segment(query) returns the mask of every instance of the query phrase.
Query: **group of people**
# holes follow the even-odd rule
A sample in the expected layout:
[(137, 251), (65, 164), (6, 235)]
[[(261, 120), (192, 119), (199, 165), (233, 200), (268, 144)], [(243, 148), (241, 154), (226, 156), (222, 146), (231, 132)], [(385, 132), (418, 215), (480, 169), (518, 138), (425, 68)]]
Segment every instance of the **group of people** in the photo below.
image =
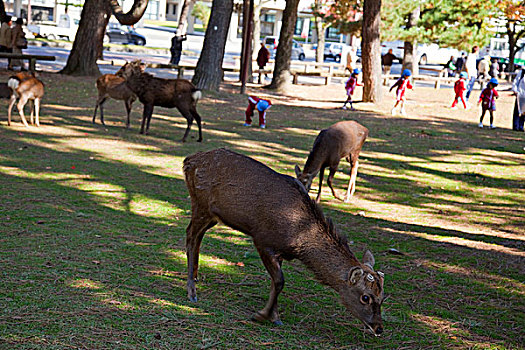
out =
[[(462, 64), (458, 79), (454, 85), (454, 91), (455, 95), (451, 108), (456, 109), (460, 100), (466, 110), (469, 106), (468, 102), (474, 85), (480, 74), (486, 75), (489, 77), (486, 85), (482, 85), (482, 90), (477, 104), (481, 106), (481, 114), (478, 126), (483, 129), (483, 121), (487, 111), (490, 118), (489, 128), (494, 129), (494, 112), (496, 109), (496, 100), (499, 96), (496, 89), (499, 84), (497, 77), (496, 71), (486, 67), (489, 64), (483, 58), (477, 65), (479, 46), (474, 46), (470, 54), (467, 56)], [(513, 94), (517, 95), (513, 115), (513, 130), (524, 132), (525, 116), (525, 68), (518, 71), (514, 80), (512, 88)], [(411, 73), (410, 69), (404, 69), (400, 78), (390, 88), (389, 92), (396, 88), (396, 100), (391, 112), (392, 115), (396, 115), (399, 107), (400, 115), (406, 115), (404, 104), (406, 100), (405, 95), (407, 89), (412, 89), (413, 87), (410, 81)], [(342, 108), (347, 109), (346, 105), (349, 103), (353, 111), (352, 96), (357, 86), (362, 85), (358, 83), (358, 77), (361, 69), (355, 68), (344, 86), (348, 96)], [(383, 67), (389, 71), (384, 73), (389, 73), (390, 67), (383, 62)], [(391, 61), (386, 62), (391, 65)]]
[[(23, 49), (27, 48), (27, 40), (22, 26), (23, 22), (23, 18), (17, 18), (13, 27), (12, 16), (6, 16), (2, 21), (0, 28), (0, 52), (22, 54)], [(8, 69), (12, 70), (15, 67), (20, 67), (21, 70), (25, 70), (22, 60), (18, 59), (8, 59)]]

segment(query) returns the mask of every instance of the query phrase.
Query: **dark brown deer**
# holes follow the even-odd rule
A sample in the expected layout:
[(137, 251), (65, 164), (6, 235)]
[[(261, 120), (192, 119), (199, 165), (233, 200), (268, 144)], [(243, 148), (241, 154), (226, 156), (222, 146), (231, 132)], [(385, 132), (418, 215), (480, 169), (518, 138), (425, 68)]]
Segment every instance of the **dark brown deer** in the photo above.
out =
[(144, 72), (146, 65), (139, 60), (126, 63), (115, 75), (125, 78), (127, 86), (136, 94), (140, 101), (144, 106), (142, 124), (140, 134), (144, 133), (148, 134), (149, 126), (153, 111), (155, 105), (168, 108), (177, 108), (187, 121), (187, 127), (181, 142), (185, 142), (187, 136), (189, 132), (194, 119), (197, 123), (199, 131), (199, 135), (198, 142), (202, 141), (201, 118), (197, 111), (196, 106), (197, 102), (201, 96), (201, 93), (190, 81), (182, 79), (168, 79), (156, 78), (149, 74)]
[(204, 233), (219, 222), (223, 223), (252, 237), (255, 246), (272, 280), (269, 299), (265, 307), (254, 314), (253, 319), (260, 321), (268, 320), (281, 325), (277, 303), (278, 296), (284, 286), (284, 278), (281, 266), (283, 260), (299, 259), (312, 271), (320, 282), (331, 287), (339, 293), (342, 302), (353, 316), (358, 317), (376, 336), (382, 332), (381, 306), (383, 299), (383, 273), (373, 271), (374, 258), (370, 250), (365, 253), (363, 262), (359, 262), (351, 251), (345, 238), (338, 235), (332, 222), (324, 216), (320, 208), (308, 195), (303, 186), (295, 178), (277, 173), (261, 163), (250, 158), (224, 149), (193, 154), (184, 160), (185, 181), (191, 198), (192, 216), (188, 226), (186, 240), (188, 271), (187, 290), (190, 301), (197, 301), (195, 282), (197, 278), (200, 246)]
[(22, 121), (25, 126), (29, 127), (24, 114), (24, 106), (28, 101), (32, 101), (30, 115), (30, 121), (32, 125), (34, 124), (33, 119), (33, 114), (35, 114), (35, 120), (36, 126), (40, 126), (39, 119), (40, 102), (44, 94), (44, 84), (31, 73), (21, 72), (10, 77), (7, 83), (12, 92), (8, 109), (8, 125), (11, 125), (11, 114), (12, 108), (16, 102), (17, 99), (19, 99), (17, 106)]
[(94, 111), (92, 122), (96, 124), (96, 118), (97, 108), (100, 107), (100, 122), (104, 125), (103, 105), (108, 98), (112, 98), (118, 100), (124, 100), (127, 114), (126, 128), (129, 128), (130, 124), (130, 115), (133, 102), (136, 100), (136, 96), (128, 87), (124, 78), (111, 74), (104, 74), (97, 79), (96, 84), (98, 95), (97, 102)]
[(313, 180), (317, 173), (319, 173), (319, 188), (316, 202), (320, 202), (323, 178), (325, 168), (329, 167), (329, 175), (327, 179), (327, 183), (334, 197), (341, 200), (337, 195), (332, 185), (332, 181), (341, 159), (346, 158), (351, 165), (350, 178), (347, 192), (345, 202), (349, 201), (355, 190), (355, 185), (359, 163), (358, 158), (363, 145), (368, 135), (368, 129), (354, 121), (341, 121), (321, 131), (315, 140), (311, 151), (302, 172), (296, 164), (295, 169), (297, 178), (305, 187), (309, 192)]

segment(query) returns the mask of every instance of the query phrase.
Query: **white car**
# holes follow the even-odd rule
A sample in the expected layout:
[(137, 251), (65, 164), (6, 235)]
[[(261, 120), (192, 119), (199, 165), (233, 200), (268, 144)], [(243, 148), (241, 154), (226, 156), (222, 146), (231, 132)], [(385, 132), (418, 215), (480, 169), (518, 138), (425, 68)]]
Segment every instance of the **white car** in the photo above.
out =
[[(419, 44), (417, 48), (417, 58), (419, 65), (434, 64), (446, 64), (451, 56), (458, 57), (460, 52), (456, 49), (448, 48), (443, 48), (436, 44)], [(381, 55), (386, 54), (391, 49), (398, 60), (402, 63), (404, 56), (404, 42), (399, 40), (397, 41), (385, 42), (381, 43)]]
[[(278, 44), (278, 38), (275, 36), (268, 36), (264, 38), (264, 43), (265, 47), (269, 50), (271, 59), (275, 57)], [(291, 59), (297, 59), (301, 61), (305, 59), (305, 55), (304, 50), (301, 43), (300, 43), (293, 39), (292, 46), (292, 55)]]
[(346, 45), (341, 43), (332, 43), (328, 42), (330, 43), (325, 43), (324, 52), (324, 61), (328, 58), (330, 58), (336, 61), (336, 62), (340, 62), (341, 60), (342, 53)]

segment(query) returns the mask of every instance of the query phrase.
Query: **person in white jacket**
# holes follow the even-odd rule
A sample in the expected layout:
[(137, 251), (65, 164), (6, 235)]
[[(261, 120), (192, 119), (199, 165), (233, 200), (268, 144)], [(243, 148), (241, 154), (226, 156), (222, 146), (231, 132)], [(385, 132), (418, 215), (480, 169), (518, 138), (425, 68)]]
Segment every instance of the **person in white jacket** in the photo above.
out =
[(516, 72), (516, 76), (513, 83), (512, 88), (513, 93), (516, 95), (516, 100), (514, 108), (513, 117), (513, 130), (524, 132), (525, 116), (525, 69), (521, 69)]
[(471, 52), (467, 57), (464, 67), (465, 71), (467, 72), (469, 77), (469, 81), (467, 87), (466, 100), (468, 101), (473, 88), (478, 76), (477, 67), (477, 63), (479, 47), (474, 45)]

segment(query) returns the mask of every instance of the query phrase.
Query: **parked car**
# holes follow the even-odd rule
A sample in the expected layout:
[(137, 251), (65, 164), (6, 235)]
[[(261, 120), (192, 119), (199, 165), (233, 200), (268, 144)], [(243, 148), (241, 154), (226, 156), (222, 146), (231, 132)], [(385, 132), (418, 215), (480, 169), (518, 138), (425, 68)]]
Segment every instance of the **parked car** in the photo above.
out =
[(137, 32), (130, 26), (121, 25), (120, 23), (109, 23), (106, 32), (104, 39), (104, 43), (114, 43), (129, 44), (145, 46), (146, 42), (146, 38), (142, 35)]
[(340, 62), (341, 60), (342, 53), (346, 45), (341, 43), (325, 43), (324, 52), (324, 61), (328, 58), (335, 60), (336, 62)]
[[(269, 50), (271, 58), (275, 58), (275, 56), (278, 44), (278, 38), (275, 36), (266, 36), (263, 42), (266, 48)], [(300, 43), (293, 39), (292, 46), (292, 55), (291, 59), (297, 59), (301, 61), (305, 59), (305, 55), (304, 50), (301, 43)]]
[[(451, 56), (458, 57), (460, 52), (457, 49), (441, 47), (436, 44), (419, 44), (417, 47), (417, 58), (419, 65), (434, 64), (446, 64)], [(404, 56), (404, 42), (399, 40), (398, 41), (386, 42), (381, 43), (381, 56), (387, 53), (389, 49), (392, 49), (393, 53), (399, 61), (402, 63)]]

